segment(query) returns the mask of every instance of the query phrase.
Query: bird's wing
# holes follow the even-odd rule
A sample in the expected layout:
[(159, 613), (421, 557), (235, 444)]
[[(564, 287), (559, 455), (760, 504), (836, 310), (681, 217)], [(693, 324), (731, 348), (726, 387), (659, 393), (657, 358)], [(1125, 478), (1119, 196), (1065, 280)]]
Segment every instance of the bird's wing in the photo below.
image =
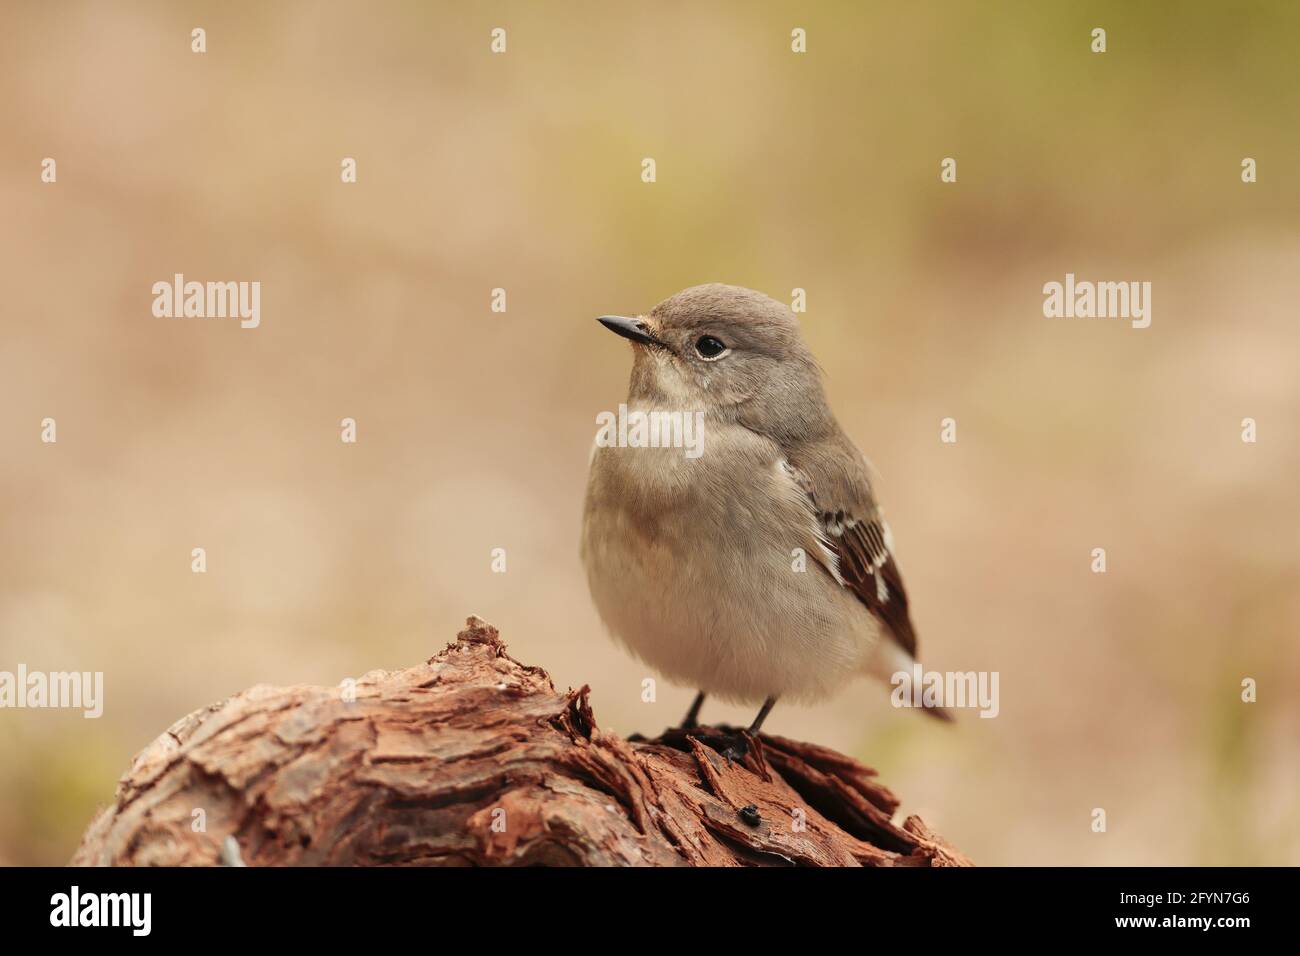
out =
[(908, 599), (893, 552), (891, 532), (869, 486), (867, 461), (845, 437), (796, 450), (786, 458), (796, 483), (803, 489), (825, 544), (835, 556), (837, 567), (827, 569), (857, 596), (888, 633), (911, 658), (916, 659), (917, 641), (908, 610)]

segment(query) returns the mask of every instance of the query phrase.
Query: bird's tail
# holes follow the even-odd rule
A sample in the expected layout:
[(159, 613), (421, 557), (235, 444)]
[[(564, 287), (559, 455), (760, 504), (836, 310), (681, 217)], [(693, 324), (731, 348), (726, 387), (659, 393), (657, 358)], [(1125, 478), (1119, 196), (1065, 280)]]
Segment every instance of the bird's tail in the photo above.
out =
[[(913, 693), (912, 689), (920, 670), (918, 662), (905, 650), (892, 642), (887, 642), (880, 650), (879, 655), (876, 659), (874, 673), (895, 687), (895, 693), (904, 692), (900, 706), (906, 706), (912, 709), (919, 709), (932, 718), (945, 722), (952, 723), (955, 719), (953, 713), (948, 709), (936, 703), (926, 703), (923, 694)], [(899, 683), (906, 674), (907, 685), (900, 688)]]
[(926, 715), (944, 722), (952, 723), (955, 719), (951, 711), (943, 707), (936, 705), (923, 705), (921, 709)]

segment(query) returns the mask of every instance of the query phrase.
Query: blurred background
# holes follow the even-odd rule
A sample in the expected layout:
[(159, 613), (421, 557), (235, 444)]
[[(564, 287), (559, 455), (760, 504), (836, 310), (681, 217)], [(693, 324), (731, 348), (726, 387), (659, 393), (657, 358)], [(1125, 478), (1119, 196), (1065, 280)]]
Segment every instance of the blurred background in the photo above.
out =
[[(255, 684), (323, 683), (417, 662), (442, 649), (472, 612), (498, 625), (517, 659), (547, 668), (560, 688), (590, 683), (597, 723), (617, 733), (654, 732), (679, 720), (693, 692), (661, 682), (655, 704), (640, 701), (645, 669), (607, 640), (587, 595), (576, 544), (595, 416), (623, 400), (630, 350), (592, 321), (597, 314), (644, 312), (679, 288), (712, 280), (754, 287), (784, 301), (806, 288), (804, 326), (841, 422), (877, 466), (927, 668), (1000, 672), (1001, 715), (943, 726), (888, 706), (888, 687), (862, 682), (817, 708), (778, 707), (768, 728), (855, 754), (946, 838), (983, 864), (1300, 864), (1300, 385), (1297, 4), (1046, 4), (1026, 1), (976, 4), (238, 3), (5, 4), (0, 23), (2, 337), (0, 351), (0, 669), (104, 671), (105, 713), (0, 710), (0, 863), (64, 863), (135, 752), (185, 713)], [(262, 282), (262, 324), (154, 318), (151, 285), (180, 271), (189, 279)], [(1044, 319), (1042, 286), (1070, 272), (1082, 279), (1152, 281), (1153, 322)], [(748, 721), (751, 709), (709, 704), (707, 720)], [(341, 158), (357, 159), (358, 183), (340, 183)], [(1241, 183), (1242, 157), (1257, 159), (1259, 183)], [(507, 53), (489, 52), (491, 28), (507, 29)], [(39, 441), (42, 418), (57, 419), (57, 445)], [(939, 442), (942, 418), (957, 419), (957, 444)], [(357, 419), (357, 444), (340, 442), (341, 418)], [(957, 158), (958, 182), (940, 183), (942, 158)], [(1240, 702), (1242, 678), (1258, 680), (1258, 703)], [(1090, 52), (1092, 28), (1107, 29), (1108, 53)], [(57, 184), (40, 182), (42, 158), (57, 159)], [(491, 573), (491, 549), (506, 548), (508, 573)], [(1241, 442), (1242, 418), (1257, 419), (1259, 442)], [(206, 548), (208, 573), (191, 573), (192, 548)], [(792, 28), (807, 30), (807, 54), (791, 53)], [(1107, 549), (1108, 573), (1091, 573), (1094, 547)], [(190, 52), (192, 28), (206, 29), (207, 53)], [(640, 181), (642, 158), (657, 160), (657, 183)], [(495, 287), (507, 289), (507, 313), (489, 311)], [(1090, 830), (1095, 807), (1108, 811), (1107, 833)]]

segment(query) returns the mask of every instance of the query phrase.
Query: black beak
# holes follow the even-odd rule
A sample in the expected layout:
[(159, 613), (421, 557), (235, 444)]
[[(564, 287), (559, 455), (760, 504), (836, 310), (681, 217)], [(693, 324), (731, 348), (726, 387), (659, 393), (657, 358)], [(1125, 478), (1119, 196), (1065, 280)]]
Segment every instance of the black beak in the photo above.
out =
[(644, 322), (639, 319), (616, 316), (603, 316), (598, 318), (599, 322), (612, 332), (637, 343), (666, 348), (666, 344), (648, 333)]

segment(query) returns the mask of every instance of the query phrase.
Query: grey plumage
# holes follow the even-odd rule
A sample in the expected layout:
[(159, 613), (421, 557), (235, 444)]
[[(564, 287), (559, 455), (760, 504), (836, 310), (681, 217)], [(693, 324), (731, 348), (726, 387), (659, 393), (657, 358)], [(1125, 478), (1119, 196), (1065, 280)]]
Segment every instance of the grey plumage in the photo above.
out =
[(614, 636), (666, 676), (733, 700), (821, 699), (859, 673), (884, 677), (911, 666), (916, 654), (916, 638), (889, 531), (870, 484), (868, 463), (838, 425), (825, 399), (820, 372), (789, 307), (748, 289), (716, 284), (689, 288), (662, 302), (641, 319), (601, 320), (635, 343), (627, 405), (641, 411), (701, 411), (705, 425), (703, 454), (695, 461), (665, 448), (594, 448), (582, 533), (582, 555), (596, 607)]

